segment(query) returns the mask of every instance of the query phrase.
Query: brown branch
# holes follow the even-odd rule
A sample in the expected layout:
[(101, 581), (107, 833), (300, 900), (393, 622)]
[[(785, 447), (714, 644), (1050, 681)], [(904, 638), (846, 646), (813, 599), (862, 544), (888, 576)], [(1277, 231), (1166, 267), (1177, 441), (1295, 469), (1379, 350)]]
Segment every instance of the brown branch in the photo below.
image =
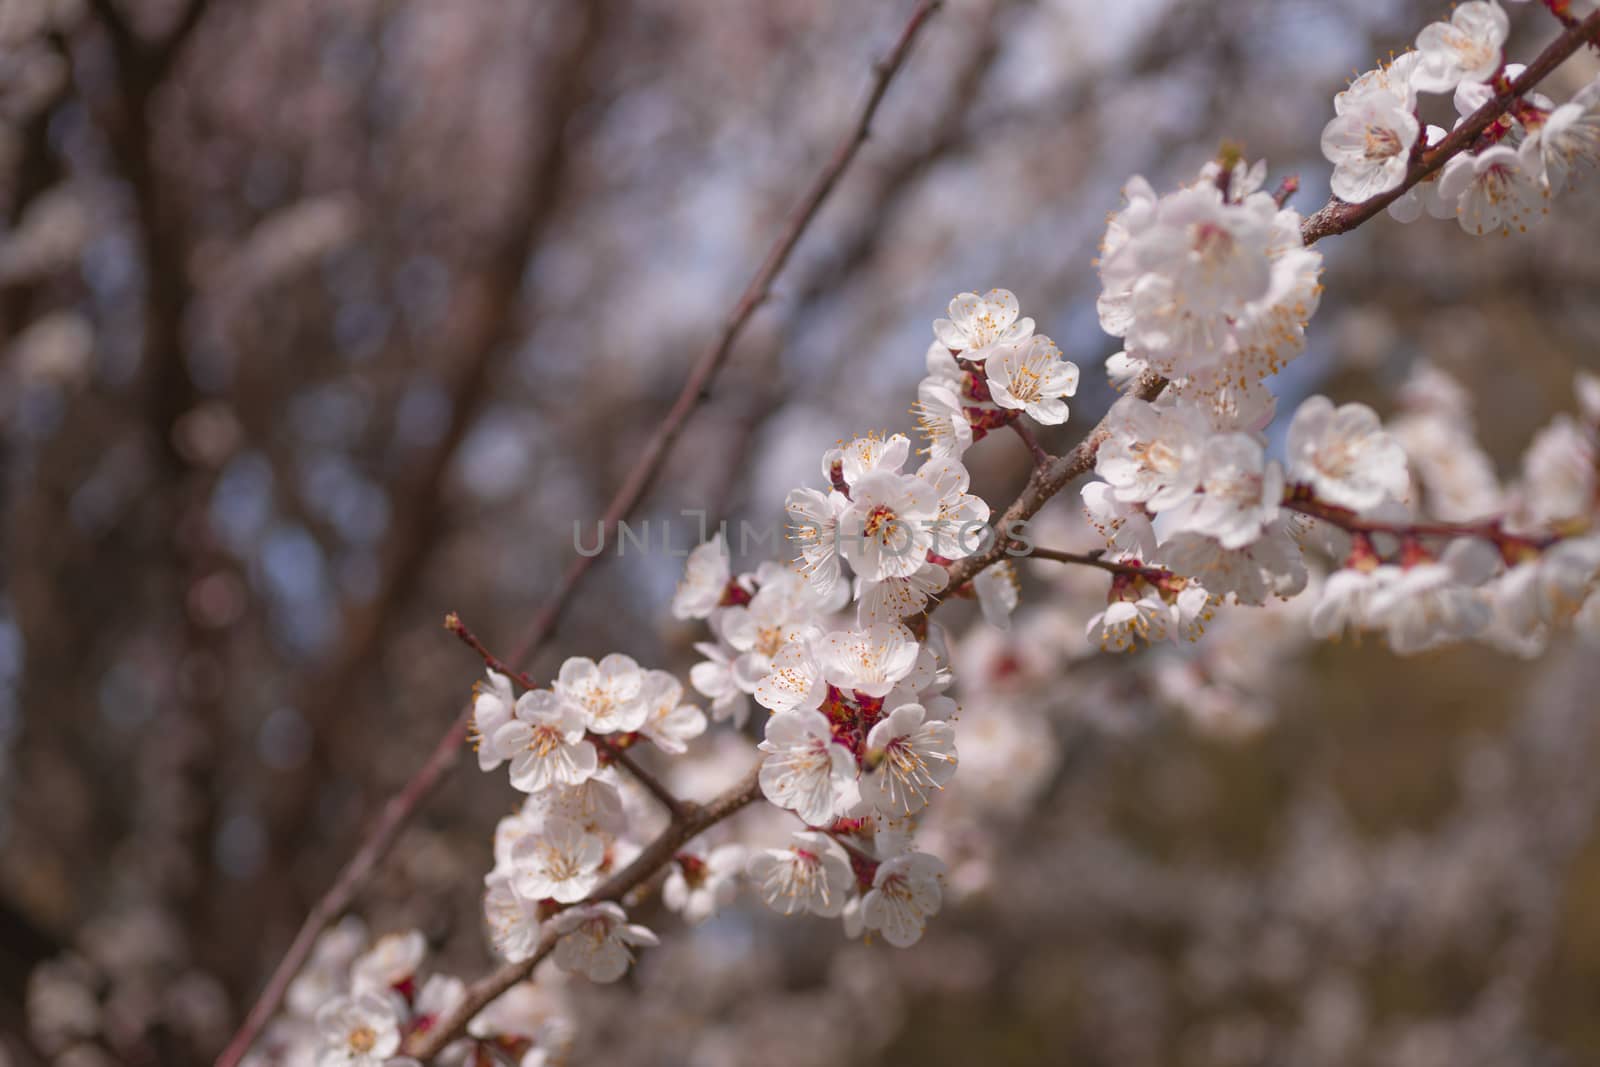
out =
[[(625, 868), (603, 883), (585, 902), (616, 901), (664, 867), (685, 843), (744, 808), (761, 795), (757, 768), (752, 768), (742, 779), (704, 805), (686, 804), (682, 817), (676, 819)], [(460, 1005), (435, 1021), (426, 1031), (412, 1035), (403, 1052), (426, 1063), (463, 1032), (471, 1018), (518, 982), (525, 980), (554, 947), (554, 936), (546, 931), (533, 955), (527, 960), (507, 964), (469, 985)]]
[(1323, 237), (1348, 231), (1374, 216), (1417, 184), (1437, 171), (1450, 159), (1471, 147), (1478, 137), (1509, 110), (1515, 101), (1530, 90), (1585, 44), (1600, 41), (1600, 11), (1565, 30), (1530, 63), (1525, 71), (1454, 129), (1433, 148), (1420, 154), (1411, 163), (1404, 181), (1394, 189), (1357, 204), (1334, 199), (1303, 222), (1302, 239), (1308, 246)]
[(210, 0), (188, 0), (161, 39), (151, 49), (150, 62), (158, 74), (164, 74), (176, 60), (204, 17), (210, 5)]
[(1031, 429), (1022, 423), (1020, 417), (1012, 420), (1009, 424), (1013, 430), (1029, 450), (1036, 467), (1046, 467), (1056, 458), (1044, 449)]
[(445, 617), (444, 628), (453, 634), (464, 644), (478, 654), (488, 668), (496, 672), (507, 676), (516, 681), (526, 689), (531, 690), (541, 688), (530, 676), (498, 658), (488, 649), (471, 629), (467, 627), (458, 614), (452, 612)]
[(663, 805), (674, 820), (683, 819), (688, 809), (686, 803), (679, 798), (651, 772), (638, 763), (624, 747), (604, 737), (591, 735), (591, 739), (601, 750), (603, 759), (608, 759), (622, 767)]
[(1044, 560), (1066, 564), (1094, 567), (1116, 575), (1131, 577), (1140, 577), (1156, 580), (1171, 578), (1171, 573), (1163, 568), (1148, 566), (1132, 561), (1116, 561), (1103, 558), (1103, 549), (1084, 553), (1077, 553), (1036, 547), (1020, 558)]
[[(1098, 449), (1108, 433), (1103, 419), (1090, 434), (1065, 456), (1054, 459), (1047, 465), (1034, 467), (1022, 491), (994, 524), (1001, 535), (990, 539), (984, 550), (954, 562), (949, 568), (948, 588), (953, 590), (961, 588), (984, 569), (1006, 556), (1011, 544), (1009, 532), (1033, 517), (1048, 501), (1075, 479), (1093, 468)], [(1148, 373), (1139, 383), (1134, 395), (1146, 401), (1153, 401), (1166, 387), (1167, 379)], [(943, 602), (935, 599), (919, 617), (925, 619)]]
[(1507, 532), (1499, 518), (1467, 523), (1437, 523), (1433, 522), (1397, 523), (1365, 518), (1348, 509), (1327, 503), (1310, 495), (1308, 487), (1290, 487), (1282, 504), (1288, 510), (1326, 522), (1350, 533), (1365, 536), (1390, 536), (1403, 541), (1415, 541), (1419, 539), (1476, 539), (1489, 542), (1509, 558), (1541, 551), (1565, 539), (1562, 534), (1521, 535)]
[(89, 7), (108, 35), (121, 63), (138, 52), (141, 46), (138, 38), (131, 25), (122, 13), (115, 0), (89, 0)]
[[(792, 212), (777, 239), (726, 320), (722, 331), (694, 366), (677, 399), (606, 510), (601, 530), (609, 538), (651, 487), (688, 418), (705, 397), (711, 383), (755, 309), (768, 297), (773, 283), (814, 216), (866, 140), (872, 120), (892, 78), (903, 65), (919, 32), (943, 0), (920, 0), (888, 55), (875, 66), (873, 80), (856, 120)], [(308, 956), (320, 932), (348, 905), (414, 813), (456, 759), (471, 722), (471, 704), (465, 706), (419, 770), (388, 803), (358, 849), (326, 894), (316, 903), (241, 1028), (217, 1062), (217, 1067), (234, 1067), (279, 1006), (289, 984)], [(518, 646), (513, 661), (524, 662), (544, 646), (582, 579), (600, 555), (576, 558)], [(719, 802), (736, 810), (756, 795), (753, 775), (748, 784), (748, 797), (724, 797), (703, 809), (692, 809), (688, 820), (665, 833), (657, 845), (685, 826), (703, 830), (703, 812), (717, 811)], [(641, 870), (618, 894), (650, 875), (641, 862), (657, 854), (653, 844), (622, 875)], [(663, 863), (691, 833), (665, 847)], [(437, 1025), (429, 1034), (454, 1034), (446, 1025)], [(468, 1013), (453, 1025), (456, 1032), (471, 1017)], [(479, 1008), (499, 991), (478, 1003)]]

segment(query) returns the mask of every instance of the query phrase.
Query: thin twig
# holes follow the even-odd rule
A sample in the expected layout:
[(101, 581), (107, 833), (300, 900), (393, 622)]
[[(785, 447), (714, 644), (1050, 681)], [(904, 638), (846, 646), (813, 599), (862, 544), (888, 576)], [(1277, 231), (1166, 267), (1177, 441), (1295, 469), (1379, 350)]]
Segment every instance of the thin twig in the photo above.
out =
[(1032, 431), (1018, 418), (1012, 420), (1009, 425), (1030, 451), (1035, 467), (1047, 467), (1055, 457), (1043, 448)]
[(1084, 553), (1078, 553), (1035, 547), (1022, 558), (1044, 560), (1066, 564), (1094, 567), (1116, 575), (1154, 579), (1166, 579), (1172, 577), (1171, 573), (1162, 568), (1149, 566), (1132, 561), (1116, 561), (1104, 559), (1101, 550)]
[(677, 797), (668, 787), (636, 761), (626, 749), (605, 738), (591, 735), (592, 739), (603, 752), (605, 758), (621, 766), (665, 807), (675, 822), (685, 818), (692, 804)]
[[(719, 335), (694, 365), (678, 397), (607, 508), (601, 524), (602, 536), (609, 538), (649, 490), (691, 414), (705, 398), (712, 381), (756, 308), (768, 298), (771, 288), (806, 229), (867, 138), (871, 122), (893, 76), (901, 69), (919, 32), (943, 0), (920, 0), (888, 55), (876, 65), (868, 93), (854, 123), (797, 204), (768, 253), (729, 314)], [(308, 957), (318, 935), (345, 908), (395, 842), (404, 826), (456, 759), (471, 724), (470, 702), (460, 713), (419, 770), (387, 804), (353, 857), (310, 913), (239, 1032), (217, 1062), (217, 1067), (234, 1067), (282, 1001), (289, 983)], [(577, 557), (569, 566), (555, 592), (530, 625), (512, 660), (524, 663), (544, 646), (581, 581), (602, 554)], [(453, 1036), (478, 1008), (471, 1009), (452, 1027), (437, 1025), (428, 1033)], [(694, 809), (682, 826), (702, 826), (700, 821), (715, 805)], [(653, 845), (622, 873), (626, 874), (653, 854)], [(749, 794), (736, 807), (757, 795), (752, 775)], [(653, 868), (641, 870), (635, 882), (647, 878)], [(686, 836), (665, 852), (667, 859)], [(615, 893), (619, 896), (635, 883), (630, 882)], [(464, 1007), (472, 1004), (473, 986)]]
[(517, 682), (525, 689), (531, 690), (540, 688), (530, 676), (501, 660), (488, 649), (471, 629), (467, 627), (458, 614), (452, 612), (445, 617), (444, 628), (452, 633), (464, 644), (478, 654), (488, 668)]
[(1401, 523), (1365, 518), (1348, 509), (1329, 504), (1292, 488), (1286, 495), (1282, 505), (1287, 509), (1326, 522), (1350, 533), (1368, 536), (1390, 536), (1407, 542), (1422, 539), (1477, 539), (1491, 543), (1504, 553), (1538, 552), (1563, 540), (1560, 534), (1519, 535), (1507, 531), (1499, 518), (1467, 523), (1445, 523), (1431, 522)]

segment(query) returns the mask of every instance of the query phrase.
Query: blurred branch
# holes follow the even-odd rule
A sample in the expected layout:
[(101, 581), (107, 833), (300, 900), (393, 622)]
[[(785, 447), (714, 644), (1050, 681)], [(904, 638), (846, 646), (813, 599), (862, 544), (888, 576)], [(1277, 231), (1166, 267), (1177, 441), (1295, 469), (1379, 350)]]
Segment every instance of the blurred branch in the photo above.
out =
[(210, 0), (188, 0), (162, 39), (152, 47), (151, 63), (157, 71), (164, 74), (174, 62), (204, 17), (210, 5)]
[[(733, 442), (723, 451), (730, 465), (720, 482), (723, 490), (711, 514), (728, 515), (734, 493), (740, 485), (738, 466), (749, 454), (752, 444), (765, 425), (794, 394), (792, 386), (785, 383), (778, 364), (783, 350), (819, 309), (838, 294), (849, 290), (863, 273), (872, 267), (891, 227), (888, 223), (906, 196), (918, 187), (919, 180), (941, 162), (972, 146), (963, 127), (980, 98), (980, 85), (1000, 53), (1000, 41), (997, 24), (999, 11), (1014, 0), (994, 0), (986, 7), (971, 14), (962, 29), (974, 42), (952, 71), (952, 80), (939, 113), (928, 125), (921, 142), (895, 153), (875, 169), (874, 182), (856, 216), (874, 224), (851, 227), (795, 287), (783, 330), (785, 344), (777, 345), (764, 357), (765, 369), (751, 376), (754, 384), (743, 415), (729, 431)], [(813, 378), (832, 380), (834, 373), (812, 374)]]
[(130, 57), (139, 51), (141, 44), (131, 25), (122, 14), (115, 0), (89, 0), (89, 7), (110, 38), (115, 52), (120, 57)]
[(109, 36), (120, 65), (136, 75), (139, 80), (153, 87), (164, 79), (209, 8), (212, 0), (187, 0), (168, 30), (153, 42), (143, 38), (117, 5), (117, 0), (88, 0), (89, 6)]
[(569, 157), (568, 132), (571, 117), (587, 106), (594, 58), (603, 35), (603, 4), (581, 2), (569, 5), (581, 14), (577, 36), (547, 68), (540, 105), (529, 108), (536, 118), (536, 141), (527, 155), (511, 213), (469, 299), (468, 335), (459, 345), (462, 354), (453, 367), (449, 391), (449, 420), (437, 443), (415, 463), (398, 490), (391, 531), (381, 551), (376, 591), (367, 599), (346, 601), (341, 612), (340, 643), (329, 664), (305, 689), (301, 708), (315, 731), (337, 718), (370, 665), (387, 625), (418, 584), (449, 513), (443, 502), (448, 474), (462, 444), (487, 399), (490, 373), (513, 339), (525, 268), (560, 208)]
[[(704, 401), (714, 378), (755, 309), (767, 299), (774, 281), (813, 218), (866, 139), (873, 118), (894, 74), (902, 67), (921, 28), (942, 0), (920, 0), (889, 54), (875, 65), (873, 81), (855, 122), (802, 197), (765, 258), (727, 318), (718, 336), (695, 364), (678, 397), (608, 507), (601, 525), (607, 539), (649, 490), (691, 413)], [(308, 955), (322, 929), (345, 908), (389, 849), (411, 816), (455, 760), (472, 719), (471, 703), (461, 711), (420, 769), (386, 805), (380, 817), (327, 893), (317, 902), (241, 1027), (217, 1061), (218, 1067), (234, 1067), (281, 1002), (289, 983)], [(568, 568), (553, 596), (536, 616), (511, 660), (524, 663), (544, 645), (584, 577), (600, 557), (579, 555)], [(614, 881), (638, 869), (638, 876), (616, 891), (619, 896), (655, 869), (642, 865), (657, 854), (654, 844)], [(699, 821), (717, 809), (715, 804), (692, 812), (690, 819), (664, 835), (657, 845), (684, 827), (704, 827)], [(735, 810), (755, 795), (753, 775), (745, 796), (725, 796), (721, 802)], [(441, 1024), (431, 1031), (439, 1035), (451, 1030)], [(668, 859), (681, 840), (665, 848)]]

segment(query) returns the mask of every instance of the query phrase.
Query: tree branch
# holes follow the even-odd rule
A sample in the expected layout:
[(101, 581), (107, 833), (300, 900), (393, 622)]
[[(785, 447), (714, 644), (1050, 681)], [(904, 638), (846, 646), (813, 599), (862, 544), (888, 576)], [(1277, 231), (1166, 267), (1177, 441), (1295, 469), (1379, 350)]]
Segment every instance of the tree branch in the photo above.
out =
[(1031, 429), (1023, 424), (1019, 416), (1011, 421), (1009, 425), (1029, 450), (1036, 467), (1045, 467), (1055, 458), (1041, 446), (1036, 436)]
[(161, 40), (152, 47), (150, 61), (158, 76), (164, 75), (176, 60), (204, 17), (210, 5), (210, 0), (188, 0)]
[(1162, 568), (1149, 566), (1130, 561), (1116, 561), (1103, 559), (1103, 549), (1085, 553), (1078, 553), (1034, 547), (1026, 556), (1020, 558), (1045, 560), (1066, 564), (1094, 567), (1116, 575), (1131, 577), (1141, 577), (1157, 580), (1171, 578), (1171, 573)]
[[(602, 523), (603, 536), (609, 537), (649, 490), (689, 417), (703, 400), (711, 383), (755, 309), (768, 297), (773, 283), (815, 215), (866, 139), (872, 120), (893, 76), (901, 69), (920, 31), (943, 0), (920, 0), (887, 56), (875, 66), (873, 80), (855, 121), (797, 204), (770, 250), (735, 305), (718, 336), (694, 365), (679, 395), (606, 510)], [(241, 1028), (217, 1062), (217, 1067), (235, 1067), (280, 1004), (291, 980), (306, 960), (320, 932), (346, 907), (388, 851), (412, 815), (456, 759), (471, 722), (471, 703), (464, 707), (419, 770), (389, 802), (351, 860), (313, 908)], [(743, 794), (725, 794), (705, 807), (692, 809), (687, 820), (676, 824), (600, 891), (604, 893), (636, 870), (638, 875), (614, 892), (619, 896), (668, 860), (682, 842), (752, 800), (759, 792), (752, 772)], [(512, 659), (524, 663), (546, 643), (578, 586), (600, 556), (579, 556), (570, 564), (554, 594), (533, 621)], [(513, 978), (479, 1001), (472, 994), (505, 970), (471, 988), (463, 1009), (476, 1002), (472, 1011), (440, 1022), (428, 1034), (454, 1036), (477, 1009), (518, 979)], [(686, 827), (693, 831), (673, 840)]]
[(1565, 539), (1559, 534), (1521, 535), (1507, 532), (1499, 518), (1469, 523), (1394, 523), (1365, 518), (1348, 509), (1327, 503), (1309, 495), (1309, 487), (1292, 487), (1285, 495), (1283, 506), (1288, 510), (1326, 522), (1352, 534), (1364, 536), (1389, 536), (1405, 541), (1415, 541), (1422, 538), (1451, 540), (1466, 538), (1487, 541), (1509, 557), (1539, 552)]

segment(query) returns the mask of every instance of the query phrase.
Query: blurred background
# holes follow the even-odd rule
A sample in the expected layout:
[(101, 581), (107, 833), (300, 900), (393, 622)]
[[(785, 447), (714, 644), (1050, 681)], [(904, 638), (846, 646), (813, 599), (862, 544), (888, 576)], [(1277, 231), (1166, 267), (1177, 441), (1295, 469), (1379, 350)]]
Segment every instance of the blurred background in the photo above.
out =
[[(461, 706), (480, 665), (439, 627), (452, 609), (505, 652), (572, 558), (574, 522), (594, 522), (853, 109), (910, 0), (0, 0), (0, 1043), (11, 1064), (200, 1063), (214, 1056), (379, 804), (412, 773)], [(1101, 587), (1030, 571), (1016, 630), (976, 637), (990, 725), (1014, 711), (1045, 732), (1037, 775), (983, 818), (983, 875), (910, 953), (846, 942), (823, 920), (771, 922), (750, 905), (693, 933), (655, 914), (665, 944), (621, 987), (580, 991), (577, 1063), (1492, 1064), (1600, 1063), (1600, 798), (1592, 652), (1562, 644), (1530, 663), (1474, 647), (1399, 661), (1380, 647), (1302, 646), (1293, 608), (1224, 627), (1215, 650), (1245, 679), (1203, 715), (1174, 698), (1167, 672), (1218, 669), (1208, 660), (1102, 659), (1073, 651)], [(949, 0), (893, 87), (868, 143), (697, 413), (640, 517), (671, 520), (683, 509), (770, 526), (789, 487), (816, 482), (822, 449), (866, 429), (906, 430), (931, 322), (957, 290), (1004, 286), (1086, 372), (1072, 420), (1045, 441), (1066, 448), (1108, 406), (1092, 259), (1123, 180), (1137, 171), (1170, 188), (1232, 139), (1302, 185), (1291, 206), (1313, 211), (1328, 195), (1318, 140), (1335, 92), (1446, 9), (1411, 0)], [(1305, 355), (1274, 383), (1286, 407), (1315, 390), (1396, 412), (1399, 389), (1423, 359), (1464, 383), (1485, 449), (1504, 474), (1552, 412), (1570, 410), (1573, 369), (1600, 367), (1600, 203), (1593, 188), (1571, 194), (1527, 237), (1475, 239), (1450, 223), (1377, 221), (1325, 243), (1327, 292)], [(359, 901), (372, 930), (421, 927), (443, 965), (469, 978), (490, 964), (478, 917), (493, 821), (515, 803), (503, 777), (456, 767)], [(605, 560), (584, 587), (536, 677), (566, 657), (617, 651), (685, 673), (702, 632), (665, 611), (681, 562), (655, 554)], [(1005, 440), (968, 454), (978, 487), (998, 505), (1022, 482), (1027, 456)], [(1513, 5), (1513, 56), (1532, 56), (1556, 25), (1535, 5)], [(1598, 69), (1581, 55), (1545, 86), (1561, 100)]]

